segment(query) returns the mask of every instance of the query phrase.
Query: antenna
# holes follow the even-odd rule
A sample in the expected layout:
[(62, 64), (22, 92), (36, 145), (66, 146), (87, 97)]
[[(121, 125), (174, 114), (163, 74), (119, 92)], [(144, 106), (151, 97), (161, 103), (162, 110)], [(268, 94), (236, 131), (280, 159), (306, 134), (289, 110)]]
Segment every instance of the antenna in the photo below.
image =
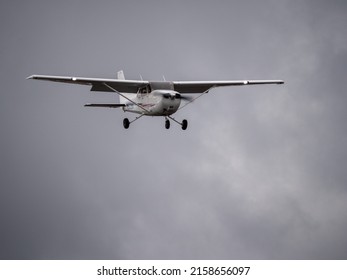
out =
[(125, 78), (123, 70), (121, 70), (117, 72), (117, 79), (120, 80), (125, 80)]
[(163, 80), (166, 81), (166, 79), (164, 75), (163, 76)]
[(140, 74), (139, 75), (142, 82), (143, 80), (142, 75)]

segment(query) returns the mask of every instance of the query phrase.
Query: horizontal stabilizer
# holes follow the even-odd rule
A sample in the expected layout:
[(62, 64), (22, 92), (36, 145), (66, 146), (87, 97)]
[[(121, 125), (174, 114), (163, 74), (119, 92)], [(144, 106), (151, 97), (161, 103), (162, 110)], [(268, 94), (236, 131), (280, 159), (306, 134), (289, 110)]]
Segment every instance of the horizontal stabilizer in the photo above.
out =
[(124, 107), (127, 105), (123, 104), (86, 104), (83, 106), (88, 107), (96, 107), (111, 108), (115, 108)]

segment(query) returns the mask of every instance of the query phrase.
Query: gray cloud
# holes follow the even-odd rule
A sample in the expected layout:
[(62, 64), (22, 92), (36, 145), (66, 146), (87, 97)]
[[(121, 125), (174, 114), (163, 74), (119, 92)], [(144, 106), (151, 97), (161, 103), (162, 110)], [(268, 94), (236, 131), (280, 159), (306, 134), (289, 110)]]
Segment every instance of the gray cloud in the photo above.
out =
[[(198, 7), (195, 1), (104, 1), (96, 3), (92, 1), (49, 2), (45, 1), (6, 1), (1, 4), (0, 30), (2, 39), (0, 77), (1, 81), (0, 124), (1, 129), (0, 194), (0, 259), (346, 259), (347, 180), (345, 169), (347, 163), (345, 119), (346, 89), (344, 81), (346, 73), (346, 5), (344, 1), (269, 1), (200, 1)], [(187, 118), (190, 122), (189, 129), (183, 133), (176, 125), (167, 131), (161, 118), (141, 119), (125, 132), (121, 124), (124, 113), (120, 110), (96, 110), (83, 108), (83, 103), (115, 101), (117, 97), (107, 94), (92, 94), (84, 87), (26, 81), (24, 77), (33, 74), (75, 75), (101, 77), (113, 77), (118, 69), (124, 69), (127, 78), (161, 79), (162, 75), (171, 80), (238, 79), (285, 79), (285, 86), (261, 86), (217, 89), (177, 113), (177, 119)]]

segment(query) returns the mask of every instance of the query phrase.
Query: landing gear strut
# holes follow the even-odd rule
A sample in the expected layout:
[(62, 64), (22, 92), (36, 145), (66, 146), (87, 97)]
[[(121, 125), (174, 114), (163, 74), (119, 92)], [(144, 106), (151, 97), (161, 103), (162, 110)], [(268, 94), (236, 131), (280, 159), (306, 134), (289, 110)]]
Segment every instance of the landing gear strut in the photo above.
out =
[(165, 124), (165, 128), (168, 129), (170, 128), (170, 123), (169, 119), (173, 120), (175, 122), (180, 125), (181, 125), (182, 130), (186, 130), (188, 126), (188, 122), (185, 118), (182, 122), (182, 123), (179, 122), (172, 117), (171, 116), (167, 116), (166, 119)]
[(123, 127), (126, 129), (128, 129), (131, 123), (135, 122), (137, 120), (143, 116), (145, 115), (143, 114), (141, 114), (141, 115), (135, 118), (135, 119), (131, 121), (130, 122), (128, 118), (124, 118), (123, 121)]

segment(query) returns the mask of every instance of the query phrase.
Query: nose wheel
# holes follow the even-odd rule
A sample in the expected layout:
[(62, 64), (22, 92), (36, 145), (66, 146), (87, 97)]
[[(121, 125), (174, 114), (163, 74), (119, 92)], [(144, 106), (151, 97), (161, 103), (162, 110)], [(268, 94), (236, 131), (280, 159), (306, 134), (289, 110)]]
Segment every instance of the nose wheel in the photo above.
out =
[(171, 120), (167, 119), (165, 121), (165, 128), (168, 129), (170, 128), (170, 121)]

